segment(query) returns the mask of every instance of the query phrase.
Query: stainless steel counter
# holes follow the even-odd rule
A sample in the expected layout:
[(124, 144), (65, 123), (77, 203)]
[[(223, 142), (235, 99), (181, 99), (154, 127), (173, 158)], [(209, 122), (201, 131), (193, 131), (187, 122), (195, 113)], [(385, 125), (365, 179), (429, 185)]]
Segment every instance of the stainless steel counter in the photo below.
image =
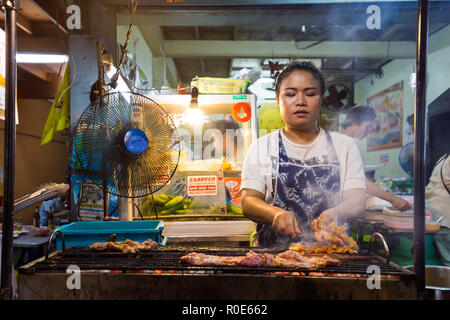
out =
[(188, 245), (215, 245), (240, 246), (238, 245), (248, 246), (250, 242), (250, 236), (257, 226), (253, 221), (187, 221), (183, 222), (167, 222), (162, 234), (168, 237), (167, 244)]

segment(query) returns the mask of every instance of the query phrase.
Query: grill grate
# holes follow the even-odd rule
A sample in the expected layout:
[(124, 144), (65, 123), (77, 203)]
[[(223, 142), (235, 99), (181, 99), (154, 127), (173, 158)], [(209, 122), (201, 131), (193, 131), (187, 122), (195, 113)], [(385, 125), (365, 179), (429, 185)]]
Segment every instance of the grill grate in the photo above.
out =
[(40, 261), (32, 266), (33, 272), (64, 272), (71, 265), (77, 265), (82, 270), (118, 270), (122, 271), (145, 270), (203, 271), (214, 273), (233, 273), (262, 274), (278, 272), (301, 272), (307, 275), (311, 273), (344, 274), (367, 274), (368, 266), (377, 265), (383, 275), (399, 275), (410, 274), (408, 271), (392, 263), (386, 264), (384, 259), (365, 253), (357, 255), (335, 255), (342, 263), (337, 266), (328, 266), (324, 268), (313, 270), (301, 268), (297, 269), (274, 267), (249, 267), (216, 265), (218, 266), (192, 266), (179, 263), (179, 258), (184, 255), (193, 251), (206, 254), (225, 255), (245, 255), (250, 249), (258, 253), (267, 253), (278, 254), (280, 250), (245, 248), (222, 248), (214, 249), (208, 248), (188, 249), (178, 249), (161, 247), (156, 251), (128, 254), (116, 252), (94, 252), (86, 247), (71, 247), (62, 252), (58, 253), (46, 260)]

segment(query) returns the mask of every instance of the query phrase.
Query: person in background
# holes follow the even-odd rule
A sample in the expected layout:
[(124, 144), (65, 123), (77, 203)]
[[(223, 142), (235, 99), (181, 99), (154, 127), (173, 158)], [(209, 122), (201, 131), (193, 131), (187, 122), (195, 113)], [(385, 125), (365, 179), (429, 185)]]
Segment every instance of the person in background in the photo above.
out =
[(434, 239), (434, 246), (436, 250), (436, 255), (445, 266), (450, 266), (450, 154), (448, 153), (437, 161), (433, 169), (429, 182), (426, 187), (425, 193), (426, 205), (426, 209), (431, 211), (435, 222), (442, 215), (443, 217), (440, 223), (441, 229), (433, 235)]
[(326, 131), (318, 126), (318, 120), (325, 90), (325, 83), (322, 73), (310, 62), (292, 62), (278, 75), (275, 86), (276, 100), (285, 126), (258, 139), (252, 143), (247, 153), (243, 168), (241, 189), (242, 207), (245, 216), (258, 223), (257, 239), (260, 245), (266, 247), (283, 246), (296, 239), (301, 233), (308, 234), (311, 230), (310, 225), (314, 219), (320, 217), (324, 224), (332, 222), (346, 222), (363, 214), (366, 202), (365, 178), (360, 153), (354, 141), (349, 137), (339, 133)]
[[(230, 117), (220, 120), (215, 121), (209, 124), (205, 128), (205, 132), (209, 129), (215, 129), (220, 131), (221, 139), (214, 135), (211, 140), (211, 144), (212, 148), (207, 148), (211, 151), (213, 151), (211, 155), (206, 155), (204, 150), (203, 158), (208, 158), (210, 157), (218, 159), (222, 157), (232, 162), (239, 161), (239, 153), (238, 151), (241, 144), (243, 144), (243, 137), (239, 132), (240, 128), (237, 122), (233, 121)], [(227, 140), (227, 135), (229, 136)]]
[(48, 219), (51, 212), (54, 218), (60, 218), (68, 214), (69, 212), (65, 207), (65, 194), (61, 194), (53, 199), (47, 200), (42, 202), (39, 213), (40, 217), (40, 227), (47, 227), (49, 222)]
[[(358, 105), (351, 108), (348, 112), (345, 121), (341, 123), (342, 128), (339, 132), (353, 138), (364, 139), (374, 127), (376, 115), (373, 109), (367, 106), (362, 105)], [(382, 199), (391, 203), (393, 207), (400, 211), (405, 211), (412, 208), (412, 204), (406, 200), (385, 191), (370, 180), (366, 178), (366, 188), (369, 195)]]
[(436, 217), (435, 218), (443, 217), (440, 224), (450, 229), (450, 154), (446, 154), (437, 161), (432, 172), (428, 185), (426, 187), (425, 196), (427, 204), (427, 209), (431, 210)]

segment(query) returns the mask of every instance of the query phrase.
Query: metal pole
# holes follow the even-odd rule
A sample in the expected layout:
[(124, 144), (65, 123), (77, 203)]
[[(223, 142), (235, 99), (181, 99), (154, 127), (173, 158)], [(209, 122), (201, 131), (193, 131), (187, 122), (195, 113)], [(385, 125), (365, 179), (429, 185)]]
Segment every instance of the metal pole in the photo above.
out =
[(428, 0), (419, 0), (418, 5), (417, 57), (416, 91), (414, 115), (414, 134), (415, 138), (414, 151), (414, 267), (417, 278), (418, 298), (423, 300), (425, 291), (425, 160), (425, 132), (426, 110), (426, 75), (427, 51), (428, 29)]
[(2, 254), (0, 286), (0, 300), (12, 300), (12, 265), (13, 243), (13, 220), (14, 198), (14, 170), (15, 148), (15, 116), (16, 94), (16, 78), (17, 74), (16, 63), (16, 12), (14, 0), (3, 0), (1, 4), (5, 12), (6, 55), (5, 94), (5, 130), (4, 177), (4, 198), (2, 236)]

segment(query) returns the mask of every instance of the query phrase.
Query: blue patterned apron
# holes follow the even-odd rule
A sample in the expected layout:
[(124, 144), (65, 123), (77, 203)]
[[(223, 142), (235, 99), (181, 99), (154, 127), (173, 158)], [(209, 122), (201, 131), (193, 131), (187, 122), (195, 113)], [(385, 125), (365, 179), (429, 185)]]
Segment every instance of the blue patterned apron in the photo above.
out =
[[(273, 165), (277, 160), (272, 159), (274, 173), (276, 178), (275, 191), (272, 204), (295, 214), (302, 233), (306, 233), (310, 232), (310, 225), (313, 219), (317, 218), (322, 212), (329, 208), (337, 206), (340, 202), (340, 167), (336, 151), (333, 145), (329, 132), (325, 131), (328, 151), (321, 161), (316, 157), (305, 161), (295, 160), (288, 157), (282, 141), (281, 132), (279, 132), (279, 151), (278, 164)], [(260, 246), (267, 247), (287, 244), (294, 239), (276, 233), (271, 225), (258, 225), (258, 238)]]

